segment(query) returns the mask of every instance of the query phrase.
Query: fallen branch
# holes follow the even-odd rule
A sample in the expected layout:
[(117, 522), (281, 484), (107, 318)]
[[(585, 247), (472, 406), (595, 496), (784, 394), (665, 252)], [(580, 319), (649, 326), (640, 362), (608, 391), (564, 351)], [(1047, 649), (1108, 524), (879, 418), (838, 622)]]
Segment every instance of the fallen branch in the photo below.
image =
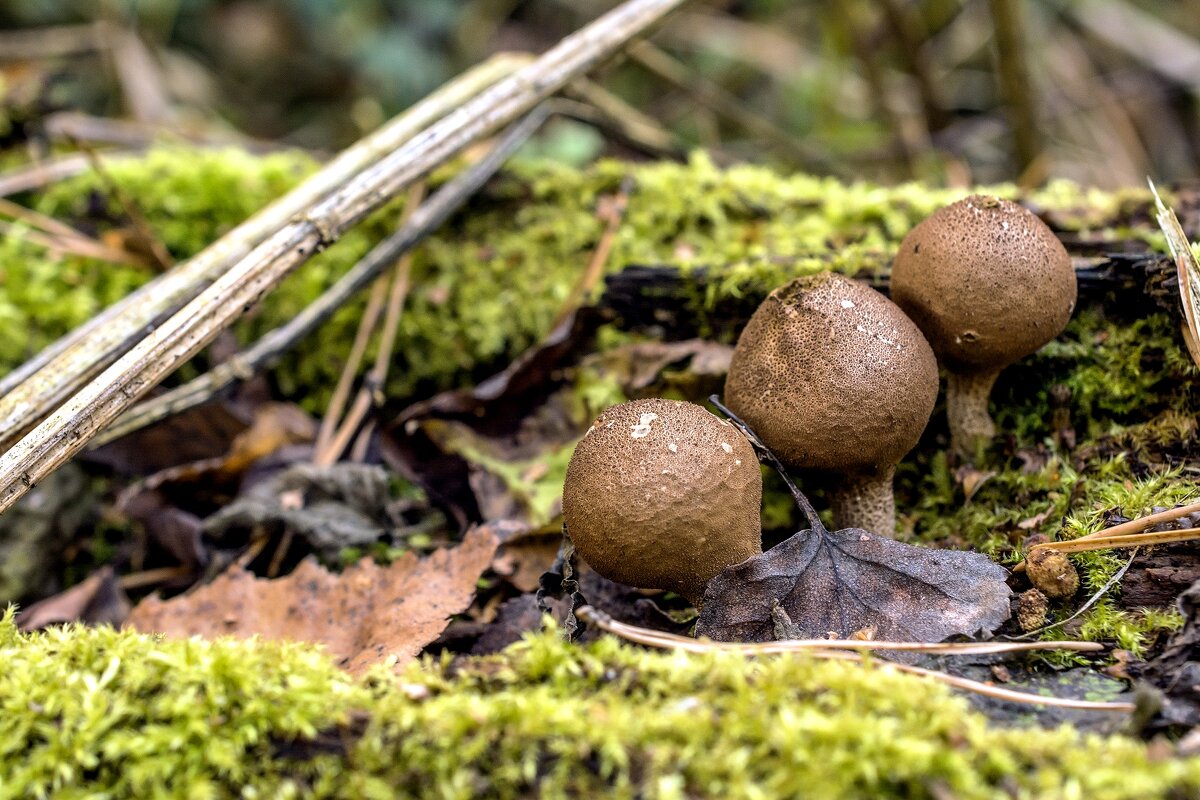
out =
[(93, 436), (253, 306), (291, 272), (405, 188), (476, 141), (516, 118), (608, 57), (656, 23), (686, 0), (631, 0), (560, 43), (527, 66), (461, 106), (275, 232), (211, 284), (207, 289), (147, 336), (20, 441), (0, 459), (0, 513), (9, 508), (35, 484), (84, 447)]
[[(60, 403), (134, 345), (148, 330), (197, 296), (201, 290), (291, 220), (433, 123), (528, 61), (524, 56), (508, 54), (497, 56), (452, 81), (347, 150), (292, 191), (251, 217), (191, 259), (141, 287), (44, 349), (32, 359), (0, 379), (0, 449), (9, 447), (19, 436), (51, 412)], [(63, 167), (76, 168), (74, 160)]]
[(431, 197), (414, 210), (407, 222), (395, 233), (383, 240), (318, 298), (285, 324), (267, 333), (252, 346), (197, 378), (134, 407), (93, 439), (92, 446), (98, 447), (172, 415), (204, 403), (235, 382), (245, 380), (272, 364), (336, 312), (343, 304), (434, 230), (484, 184), (545, 119), (546, 110), (537, 110), (517, 124), (481, 159), (447, 182)]

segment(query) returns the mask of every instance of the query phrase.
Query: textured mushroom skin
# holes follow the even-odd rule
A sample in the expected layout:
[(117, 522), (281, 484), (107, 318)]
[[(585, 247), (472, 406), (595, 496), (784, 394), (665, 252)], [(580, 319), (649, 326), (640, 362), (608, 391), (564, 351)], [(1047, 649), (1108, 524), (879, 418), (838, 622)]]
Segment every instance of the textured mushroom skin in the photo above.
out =
[(891, 274), (892, 299), (913, 319), (947, 367), (960, 372), (997, 370), (1039, 349), (1064, 329), (1076, 305), (1076, 276), (1065, 248), (1042, 221), (1017, 203), (982, 195), (973, 195), (942, 208), (912, 229), (901, 243)]
[[(725, 386), (725, 401), (784, 462), (796, 467), (882, 477), (916, 444), (932, 413), (938, 390), (937, 360), (920, 331), (893, 303), (870, 287), (837, 274), (828, 273), (796, 279), (771, 293), (745, 326), (735, 349)], [(875, 532), (890, 536), (890, 529)]]
[(624, 403), (604, 411), (577, 446), (567, 468), (563, 499), (563, 512), (567, 531), (582, 558), (601, 575), (636, 587), (672, 589), (694, 600), (702, 596), (705, 583), (726, 568), (761, 552), (761, 471), (752, 446), (734, 426), (694, 404), (674, 400), (648, 399)]

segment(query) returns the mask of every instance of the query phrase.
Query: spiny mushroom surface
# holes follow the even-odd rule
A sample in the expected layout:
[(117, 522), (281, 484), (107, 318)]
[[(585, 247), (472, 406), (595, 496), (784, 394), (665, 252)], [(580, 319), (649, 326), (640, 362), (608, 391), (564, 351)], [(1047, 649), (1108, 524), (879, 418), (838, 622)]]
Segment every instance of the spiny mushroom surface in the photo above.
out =
[(988, 396), (1001, 369), (1040, 348), (1064, 329), (1076, 305), (1076, 277), (1069, 255), (1050, 229), (1037, 216), (1014, 202), (975, 194), (939, 210), (912, 229), (901, 243), (891, 274), (892, 297), (924, 333), (948, 373), (947, 406), (953, 449), (969, 460), (996, 432), (988, 410)]
[(612, 580), (640, 587), (675, 590), (694, 602), (701, 598), (707, 581), (726, 568), (761, 552), (761, 473), (754, 449), (739, 430), (695, 404), (675, 400), (644, 399), (613, 406), (600, 415), (577, 446), (568, 465), (563, 493), (563, 513), (568, 533), (579, 554), (595, 571)]
[(836, 526), (861, 528), (885, 536), (894, 536), (895, 514), (892, 481), (895, 465), (916, 444), (933, 410), (938, 387), (936, 358), (919, 330), (893, 303), (870, 287), (837, 274), (828, 273), (796, 279), (771, 293), (744, 328), (734, 352), (725, 387), (725, 401), (785, 463), (795, 467), (836, 472), (844, 478), (834, 490), (832, 500)]

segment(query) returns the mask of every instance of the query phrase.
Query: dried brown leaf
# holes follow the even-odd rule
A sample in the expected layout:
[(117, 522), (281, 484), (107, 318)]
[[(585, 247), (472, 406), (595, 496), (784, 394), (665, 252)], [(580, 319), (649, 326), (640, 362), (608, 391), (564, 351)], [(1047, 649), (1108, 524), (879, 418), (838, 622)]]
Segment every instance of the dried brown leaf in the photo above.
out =
[(119, 625), (130, 612), (130, 604), (111, 567), (107, 565), (76, 585), (58, 594), (35, 603), (22, 610), (17, 618), (18, 627), (25, 631), (40, 629), (53, 624), (80, 621), (96, 624), (106, 624)]
[[(880, 640), (937, 642), (956, 634), (969, 635), (992, 631), (1010, 616), (1009, 596), (1005, 570), (981, 554), (951, 550), (919, 548), (856, 529), (803, 531), (766, 552), (726, 569), (709, 583), (695, 633), (719, 641), (770, 641), (777, 638), (848, 638), (869, 627)], [(790, 625), (784, 637), (776, 635), (781, 624)]]
[(452, 615), (462, 612), (473, 600), (477, 580), (490, 565), (500, 538), (492, 528), (485, 524), (469, 531), (460, 546), (438, 550), (424, 559), (408, 553), (386, 568), (367, 559), (339, 574), (330, 573), (313, 560), (306, 560), (291, 575), (275, 580), (261, 579), (236, 566), (191, 594), (165, 601), (150, 596), (136, 607), (126, 624), (143, 632), (163, 633), (174, 637), (231, 635), (242, 638), (258, 635), (268, 639), (309, 641), (324, 644), (345, 670), (357, 674), (393, 656), (405, 664), (442, 633)]

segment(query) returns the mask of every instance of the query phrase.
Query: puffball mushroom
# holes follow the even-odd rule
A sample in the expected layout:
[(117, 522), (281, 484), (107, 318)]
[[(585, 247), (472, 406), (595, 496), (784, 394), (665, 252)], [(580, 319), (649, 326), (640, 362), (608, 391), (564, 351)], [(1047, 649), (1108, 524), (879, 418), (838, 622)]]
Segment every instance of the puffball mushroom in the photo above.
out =
[(1040, 348), (1064, 329), (1074, 309), (1077, 295), (1075, 271), (1063, 245), (1037, 216), (1016, 203), (983, 195), (974, 195), (942, 208), (912, 229), (902, 242), (891, 275), (892, 297), (924, 333), (948, 373), (947, 408), (953, 450), (969, 459), (996, 434), (988, 409), (989, 394), (1001, 369)]
[(870, 287), (837, 274), (828, 273), (796, 279), (772, 292), (755, 312), (738, 339), (725, 385), (725, 403), (750, 426), (773, 452), (790, 467), (836, 472), (842, 479), (832, 492), (833, 513), (838, 528), (856, 527), (886, 536), (895, 534), (895, 512), (892, 481), (896, 463), (916, 444), (932, 412), (939, 387), (935, 355), (917, 327), (896, 305)]
[(573, 452), (566, 474), (562, 509), (567, 532), (580, 556), (600, 574), (612, 580), (640, 587), (673, 590), (698, 603), (709, 580), (726, 568), (761, 552), (761, 472), (754, 449), (736, 427), (692, 403), (672, 400), (646, 399), (619, 404), (601, 413)]

